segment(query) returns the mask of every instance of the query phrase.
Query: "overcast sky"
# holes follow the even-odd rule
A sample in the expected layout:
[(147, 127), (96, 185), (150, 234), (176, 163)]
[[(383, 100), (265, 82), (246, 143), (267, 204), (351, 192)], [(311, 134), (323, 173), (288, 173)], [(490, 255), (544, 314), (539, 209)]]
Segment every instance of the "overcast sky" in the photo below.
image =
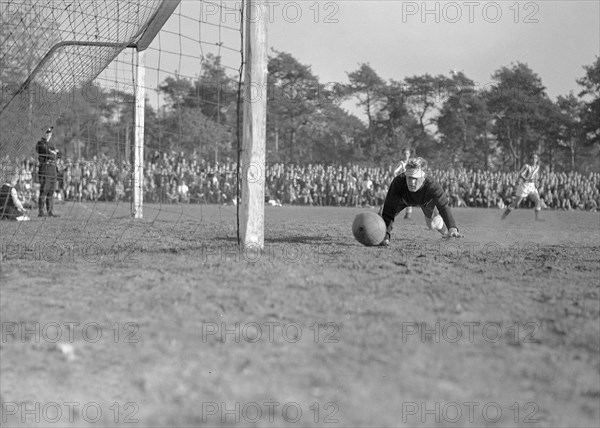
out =
[(293, 54), (301, 62), (310, 66), (323, 83), (331, 81), (347, 82), (347, 73), (358, 68), (358, 63), (368, 62), (382, 78), (400, 80), (408, 76), (424, 74), (449, 74), (451, 69), (463, 71), (466, 76), (483, 85), (492, 81), (491, 76), (496, 70), (513, 62), (524, 62), (541, 77), (551, 98), (580, 90), (574, 80), (584, 75), (583, 65), (591, 65), (600, 53), (600, 2), (596, 0), (584, 1), (463, 1), (451, 2), (371, 1), (275, 1), (270, 4), (268, 43), (270, 47)]
[[(552, 99), (572, 91), (576, 94), (581, 90), (575, 80), (585, 75), (583, 65), (591, 65), (600, 54), (600, 0), (526, 1), (455, 1), (346, 0), (342, 1), (314, 0), (267, 0), (264, 10), (260, 10), (260, 18), (268, 21), (268, 47), (290, 53), (302, 63), (310, 66), (322, 83), (335, 82), (348, 83), (347, 73), (358, 69), (360, 63), (368, 63), (385, 80), (393, 79), (399, 81), (414, 75), (450, 75), (451, 70), (461, 71), (481, 87), (494, 84), (491, 75), (500, 68), (518, 62), (526, 63), (541, 79)], [(152, 44), (147, 57), (147, 87), (153, 88), (177, 70), (184, 77), (197, 78), (202, 68), (201, 58), (209, 53), (220, 56), (230, 75), (235, 76), (241, 64), (240, 1), (205, 0), (182, 0), (180, 9), (172, 16)], [(363, 116), (353, 100), (342, 105), (352, 113)], [(154, 105), (159, 104), (160, 93), (153, 91), (149, 98)], [(124, 72), (123, 82), (131, 78), (131, 73)]]

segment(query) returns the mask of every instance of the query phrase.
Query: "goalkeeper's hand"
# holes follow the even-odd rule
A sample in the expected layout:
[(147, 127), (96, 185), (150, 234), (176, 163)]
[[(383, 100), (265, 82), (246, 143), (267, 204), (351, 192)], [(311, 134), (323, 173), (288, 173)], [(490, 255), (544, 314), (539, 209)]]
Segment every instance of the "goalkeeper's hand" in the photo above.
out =
[(444, 236), (444, 238), (462, 238), (463, 236), (463, 235), (459, 233), (457, 228), (450, 228)]

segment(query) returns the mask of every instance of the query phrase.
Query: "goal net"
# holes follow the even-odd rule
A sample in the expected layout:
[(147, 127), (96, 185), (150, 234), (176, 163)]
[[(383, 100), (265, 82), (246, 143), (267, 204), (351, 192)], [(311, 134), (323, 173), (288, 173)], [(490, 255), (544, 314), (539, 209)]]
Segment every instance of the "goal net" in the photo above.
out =
[[(2, 0), (1, 4), (0, 51), (0, 152), (2, 183), (16, 172), (20, 176), (16, 188), (26, 204), (33, 224), (37, 221), (37, 158), (34, 146), (49, 126), (54, 126), (52, 142), (61, 152), (54, 204), (61, 218), (35, 228), (3, 221), (0, 225), (5, 242), (58, 242), (65, 229), (90, 228), (95, 243), (106, 237), (106, 242), (136, 242), (153, 236), (152, 227), (141, 229), (131, 218), (136, 168), (144, 171), (138, 183), (144, 198), (144, 225), (168, 224), (178, 237), (190, 238), (215, 218), (219, 220), (214, 233), (234, 239), (239, 221), (238, 195), (242, 114), (241, 100), (244, 57), (244, 2), (221, 1), (135, 0)], [(136, 135), (140, 120), (136, 118), (136, 99), (143, 92), (143, 158), (135, 165)], [(142, 77), (140, 81), (140, 50), (144, 53)]]
[(28, 154), (33, 143), (39, 139), (42, 130), (55, 123), (63, 111), (69, 108), (76, 91), (87, 91), (86, 85), (93, 81), (128, 45), (135, 44), (161, 5), (161, 0), (126, 2), (114, 0), (94, 1), (2, 1), (2, 26), (0, 33), (0, 77), (3, 91), (0, 108), (2, 112), (2, 133), (0, 139), (0, 152), (5, 156), (16, 157)]

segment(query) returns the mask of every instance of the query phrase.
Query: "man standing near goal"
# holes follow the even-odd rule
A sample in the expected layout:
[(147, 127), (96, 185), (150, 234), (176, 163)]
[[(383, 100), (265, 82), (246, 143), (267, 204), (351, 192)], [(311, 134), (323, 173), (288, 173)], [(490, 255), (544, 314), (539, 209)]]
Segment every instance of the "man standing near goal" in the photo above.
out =
[[(406, 147), (403, 151), (404, 156), (404, 160), (401, 160), (397, 166), (394, 171), (394, 176), (398, 176), (406, 171), (406, 166), (409, 160), (411, 155), (411, 151), (410, 148)], [(407, 206), (405, 214), (404, 219), (410, 219), (412, 212), (412, 206)]]
[(539, 156), (537, 153), (532, 153), (530, 157), (531, 165), (525, 164), (522, 168), (519, 174), (520, 182), (517, 188), (516, 195), (517, 199), (507, 207), (501, 218), (503, 220), (509, 215), (512, 210), (518, 208), (523, 199), (528, 197), (535, 203), (535, 207), (534, 211), (535, 215), (535, 221), (543, 221), (545, 220), (539, 217), (539, 213), (541, 210), (541, 202), (535, 183), (540, 169)]
[(52, 135), (53, 127), (49, 127), (46, 131), (44, 135), (36, 145), (36, 151), (38, 155), (39, 165), (39, 171), (40, 193), (38, 203), (39, 217), (60, 217), (53, 212), (53, 199), (57, 178), (57, 159), (61, 157), (60, 153), (50, 142)]
[[(386, 225), (387, 233), (381, 245), (388, 247), (395, 217), (404, 209), (411, 206), (420, 206), (425, 216), (426, 223), (429, 228), (438, 230), (446, 238), (454, 237), (459, 238), (463, 236), (459, 233), (444, 191), (440, 185), (427, 176), (426, 172), (427, 164), (424, 159), (417, 157), (409, 160), (406, 165), (406, 171), (394, 178), (387, 193), (382, 212), (382, 217)], [(434, 215), (434, 208), (438, 209), (439, 215)]]

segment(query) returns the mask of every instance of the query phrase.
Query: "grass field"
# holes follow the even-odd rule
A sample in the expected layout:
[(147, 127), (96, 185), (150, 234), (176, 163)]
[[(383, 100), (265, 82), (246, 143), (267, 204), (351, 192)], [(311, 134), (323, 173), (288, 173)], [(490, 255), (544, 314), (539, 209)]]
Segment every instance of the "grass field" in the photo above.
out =
[(0, 393), (2, 426), (266, 426), (337, 426), (341, 427), (434, 426), (598, 426), (600, 422), (600, 217), (598, 213), (544, 212), (546, 223), (534, 223), (532, 210), (517, 210), (503, 223), (500, 210), (454, 209), (464, 239), (447, 241), (426, 228), (419, 209), (411, 222), (398, 218), (389, 248), (364, 248), (354, 241), (350, 228), (353, 217), (366, 209), (289, 207), (266, 207), (266, 240), (264, 253), (237, 249), (235, 207), (201, 206), (146, 206), (143, 222), (129, 219), (129, 205), (66, 204), (59, 207), (62, 218), (0, 223), (2, 246), (0, 313), (2, 323)]

